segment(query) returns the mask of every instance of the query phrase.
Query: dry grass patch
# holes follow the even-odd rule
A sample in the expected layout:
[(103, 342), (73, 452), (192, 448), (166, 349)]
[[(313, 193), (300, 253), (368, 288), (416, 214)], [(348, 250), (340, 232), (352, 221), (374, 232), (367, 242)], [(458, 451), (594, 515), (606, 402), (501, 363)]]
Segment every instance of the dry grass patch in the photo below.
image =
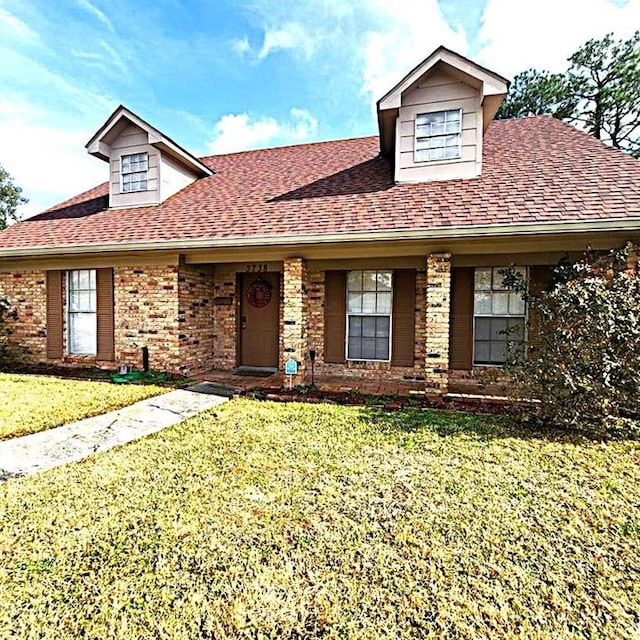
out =
[(0, 374), (0, 440), (41, 431), (81, 419), (111, 411), (166, 391), (161, 387), (150, 385), (115, 385), (108, 382), (82, 381), (35, 375)]
[(640, 467), (637, 441), (599, 442), (553, 434), (522, 433), (495, 418), (430, 412), (377, 413), (371, 410), (317, 405), (284, 405), (235, 399), (219, 410), (217, 419), (208, 413), (159, 434), (77, 464), (3, 484), (0, 491), (0, 638), (110, 639), (317, 638), (636, 638), (640, 615)]

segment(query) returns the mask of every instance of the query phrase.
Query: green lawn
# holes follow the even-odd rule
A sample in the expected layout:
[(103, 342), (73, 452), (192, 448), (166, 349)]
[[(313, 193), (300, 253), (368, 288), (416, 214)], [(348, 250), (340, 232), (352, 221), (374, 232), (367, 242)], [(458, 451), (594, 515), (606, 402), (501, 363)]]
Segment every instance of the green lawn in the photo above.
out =
[(377, 413), (373, 410), (323, 405), (286, 405), (234, 399), (212, 414), (205, 414), (148, 438), (79, 463), (0, 485), (0, 638), (93, 639), (348, 638), (637, 638), (640, 615), (640, 442), (598, 442), (578, 437), (523, 432), (496, 418), (429, 412)]
[(37, 432), (119, 408), (166, 391), (160, 387), (149, 385), (115, 385), (109, 382), (82, 381), (35, 375), (0, 374), (0, 440)]

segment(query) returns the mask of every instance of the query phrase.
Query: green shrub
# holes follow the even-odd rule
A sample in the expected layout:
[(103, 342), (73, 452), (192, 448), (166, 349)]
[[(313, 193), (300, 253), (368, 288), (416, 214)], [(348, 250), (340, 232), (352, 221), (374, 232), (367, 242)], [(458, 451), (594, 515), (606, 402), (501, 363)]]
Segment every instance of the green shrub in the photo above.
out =
[(521, 397), (540, 401), (526, 408), (546, 420), (570, 426), (632, 426), (640, 416), (640, 278), (628, 263), (629, 247), (599, 255), (587, 254), (575, 263), (563, 262), (555, 270), (548, 288), (535, 296), (526, 293), (514, 272), (506, 270), (505, 281), (520, 288), (529, 303), (530, 315), (537, 327), (526, 353), (515, 359), (510, 368), (517, 391)]

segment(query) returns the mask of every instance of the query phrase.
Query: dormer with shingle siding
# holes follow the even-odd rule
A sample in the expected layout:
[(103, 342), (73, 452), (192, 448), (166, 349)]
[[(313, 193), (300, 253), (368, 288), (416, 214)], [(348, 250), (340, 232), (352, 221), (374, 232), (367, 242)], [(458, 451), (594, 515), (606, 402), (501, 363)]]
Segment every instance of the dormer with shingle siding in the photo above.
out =
[(479, 177), (482, 172), (482, 155), (484, 134), (508, 89), (508, 80), (441, 46), (406, 76), (377, 103), (380, 134), (381, 153), (393, 161), (395, 182), (422, 182)]
[(109, 163), (109, 208), (126, 208), (159, 204), (196, 180), (213, 174), (212, 170), (195, 157), (125, 107), (120, 106), (85, 146), (89, 153)]

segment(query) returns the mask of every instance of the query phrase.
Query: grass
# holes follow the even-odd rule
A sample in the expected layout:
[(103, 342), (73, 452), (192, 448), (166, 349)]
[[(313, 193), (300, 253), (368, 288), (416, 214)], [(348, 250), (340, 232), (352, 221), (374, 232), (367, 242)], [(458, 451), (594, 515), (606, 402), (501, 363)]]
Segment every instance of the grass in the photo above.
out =
[(122, 407), (166, 391), (158, 386), (148, 385), (115, 385), (108, 382), (82, 381), (34, 375), (8, 374), (0, 374), (0, 440), (41, 431)]
[(640, 615), (640, 443), (632, 441), (601, 442), (554, 433), (524, 433), (500, 418), (423, 411), (384, 413), (370, 409), (319, 405), (261, 403), (245, 399), (230, 401), (214, 414), (205, 414), (148, 438), (79, 463), (0, 485), (0, 638), (190, 639), (267, 638), (637, 638)]

